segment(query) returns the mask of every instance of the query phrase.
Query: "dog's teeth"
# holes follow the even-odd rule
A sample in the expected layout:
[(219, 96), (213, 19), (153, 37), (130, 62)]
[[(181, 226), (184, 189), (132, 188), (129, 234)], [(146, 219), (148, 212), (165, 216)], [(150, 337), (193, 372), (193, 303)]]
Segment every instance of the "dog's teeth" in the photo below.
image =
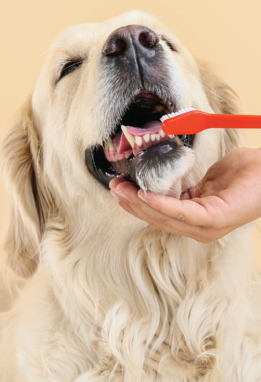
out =
[(149, 142), (150, 138), (150, 134), (145, 134), (143, 137), (144, 140), (147, 144)]
[(155, 141), (156, 137), (156, 135), (155, 134), (151, 134), (151, 141)]
[(163, 130), (160, 130), (159, 133), (162, 138), (166, 137), (165, 136), (165, 132), (164, 134)]
[(105, 152), (109, 151), (109, 146), (107, 141), (105, 141), (104, 144), (104, 150)]
[(169, 138), (174, 138), (176, 136), (174, 135), (169, 135)]
[(133, 149), (135, 143), (135, 139), (128, 131), (124, 125), (121, 125), (122, 132), (123, 132), (126, 138), (130, 144)]
[(142, 137), (136, 136), (135, 137), (135, 143), (139, 146), (141, 147), (142, 145)]
[(155, 136), (156, 140), (160, 141), (160, 134), (155, 134)]
[(110, 152), (112, 152), (116, 151), (116, 149), (111, 139), (109, 139), (107, 140), (108, 146), (108, 148)]
[(116, 149), (111, 139), (109, 139), (105, 141), (104, 144), (104, 149), (107, 153), (107, 151), (113, 152), (117, 150)]

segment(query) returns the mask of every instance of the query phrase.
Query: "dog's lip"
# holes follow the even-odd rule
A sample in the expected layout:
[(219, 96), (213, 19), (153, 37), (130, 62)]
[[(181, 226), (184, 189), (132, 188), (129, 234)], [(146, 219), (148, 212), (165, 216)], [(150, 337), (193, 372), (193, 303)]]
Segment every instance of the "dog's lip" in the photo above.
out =
[(162, 97), (161, 99), (156, 93), (151, 91), (144, 88), (143, 87), (135, 97), (135, 100), (139, 101), (140, 100), (148, 100), (152, 102), (155, 102), (162, 101)]
[(132, 154), (137, 155), (140, 151), (156, 144), (160, 141), (168, 139), (162, 130), (162, 124), (160, 120), (162, 116), (171, 112), (174, 110), (174, 103), (165, 99), (154, 91), (143, 88), (137, 92), (134, 98), (130, 102), (128, 108), (122, 116), (116, 127), (110, 135), (103, 143), (105, 154), (108, 160), (113, 162), (127, 158)]
[[(116, 177), (122, 177), (136, 184), (135, 173), (134, 168), (138, 161), (148, 157), (152, 152), (156, 155), (158, 148), (169, 144), (175, 146), (176, 143), (172, 137), (166, 139), (162, 137), (159, 142), (148, 147), (144, 146), (135, 152), (135, 157), (133, 154), (135, 150), (126, 150), (126, 146), (124, 149), (125, 153), (119, 160), (119, 156), (115, 162), (107, 159), (104, 150), (105, 142), (111, 144), (113, 139), (121, 132), (121, 125), (138, 127), (138, 130), (147, 123), (154, 122), (160, 123), (160, 118), (164, 115), (170, 112), (176, 111), (176, 106), (174, 101), (169, 99), (163, 99), (162, 95), (157, 94), (153, 91), (146, 89), (140, 89), (133, 98), (129, 101), (131, 106), (127, 110), (118, 124), (113, 130), (108, 139), (104, 141), (102, 145), (98, 144), (85, 150), (85, 162), (89, 170), (96, 179), (109, 190), (109, 182)], [(137, 123), (127, 123), (129, 122), (135, 122)]]
[[(120, 116), (115, 116), (116, 122), (108, 138), (113, 139), (117, 134), (120, 130), (121, 125), (137, 127), (141, 127), (146, 123), (152, 121), (159, 121), (162, 116), (176, 111), (175, 102), (161, 95), (154, 91), (142, 88), (135, 94), (128, 101), (125, 106), (125, 112)], [(159, 106), (163, 110), (159, 111)]]

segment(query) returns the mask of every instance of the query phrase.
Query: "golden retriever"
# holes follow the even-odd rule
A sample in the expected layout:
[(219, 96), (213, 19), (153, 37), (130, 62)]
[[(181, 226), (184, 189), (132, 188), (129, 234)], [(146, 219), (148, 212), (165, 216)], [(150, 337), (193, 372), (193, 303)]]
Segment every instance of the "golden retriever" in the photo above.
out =
[[(1, 151), (9, 207), (1, 255), (0, 382), (153, 382), (257, 382), (261, 380), (260, 291), (260, 278), (252, 266), (248, 246), (248, 229), (243, 227), (215, 242), (203, 244), (186, 237), (168, 234), (153, 228), (122, 210), (108, 191), (108, 182), (115, 176), (123, 176), (145, 190), (169, 194), (179, 199), (182, 192), (199, 180), (213, 163), (229, 151), (242, 145), (238, 131), (214, 129), (192, 136), (166, 136), (156, 128), (161, 115), (189, 107), (212, 113), (241, 113), (240, 101), (233, 89), (203, 65), (196, 62), (180, 42), (153, 17), (133, 11), (99, 24), (84, 24), (69, 28), (58, 37), (51, 49), (33, 92), (3, 143)], [(146, 130), (146, 139), (135, 133), (127, 138), (121, 131), (121, 125)]]

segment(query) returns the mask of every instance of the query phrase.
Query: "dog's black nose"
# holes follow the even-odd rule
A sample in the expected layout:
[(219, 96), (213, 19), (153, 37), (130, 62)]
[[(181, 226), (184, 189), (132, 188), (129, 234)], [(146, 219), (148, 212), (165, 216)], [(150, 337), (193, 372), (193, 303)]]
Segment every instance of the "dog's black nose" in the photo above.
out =
[(144, 26), (138, 25), (130, 25), (128, 26), (119, 28), (112, 33), (108, 38), (104, 46), (103, 51), (103, 55), (108, 56), (120, 56), (128, 58), (133, 55), (133, 48), (136, 48), (137, 53), (149, 54), (149, 51), (154, 50), (159, 41), (159, 37), (155, 32), (148, 28)]

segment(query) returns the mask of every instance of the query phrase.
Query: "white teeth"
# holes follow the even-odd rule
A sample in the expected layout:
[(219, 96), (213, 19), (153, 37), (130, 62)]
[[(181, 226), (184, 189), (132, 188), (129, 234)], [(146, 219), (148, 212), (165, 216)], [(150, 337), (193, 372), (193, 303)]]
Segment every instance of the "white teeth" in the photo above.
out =
[(156, 140), (160, 141), (160, 134), (155, 134)]
[(143, 137), (144, 141), (147, 143), (148, 143), (150, 139), (150, 135), (149, 134), (145, 134)]
[(142, 146), (142, 137), (136, 136), (135, 137), (135, 142), (138, 146)]
[(155, 134), (151, 134), (151, 141), (155, 141), (156, 135)]
[(169, 135), (169, 138), (174, 138), (176, 136), (174, 135)]
[(166, 137), (165, 136), (165, 132), (164, 134), (163, 130), (160, 130), (159, 133), (162, 138)]
[(128, 131), (124, 125), (121, 125), (122, 132), (123, 132), (126, 138), (130, 144), (132, 148), (134, 147), (135, 139)]
[(113, 152), (117, 150), (116, 149), (111, 139), (109, 139), (107, 140), (108, 146), (109, 151)]

